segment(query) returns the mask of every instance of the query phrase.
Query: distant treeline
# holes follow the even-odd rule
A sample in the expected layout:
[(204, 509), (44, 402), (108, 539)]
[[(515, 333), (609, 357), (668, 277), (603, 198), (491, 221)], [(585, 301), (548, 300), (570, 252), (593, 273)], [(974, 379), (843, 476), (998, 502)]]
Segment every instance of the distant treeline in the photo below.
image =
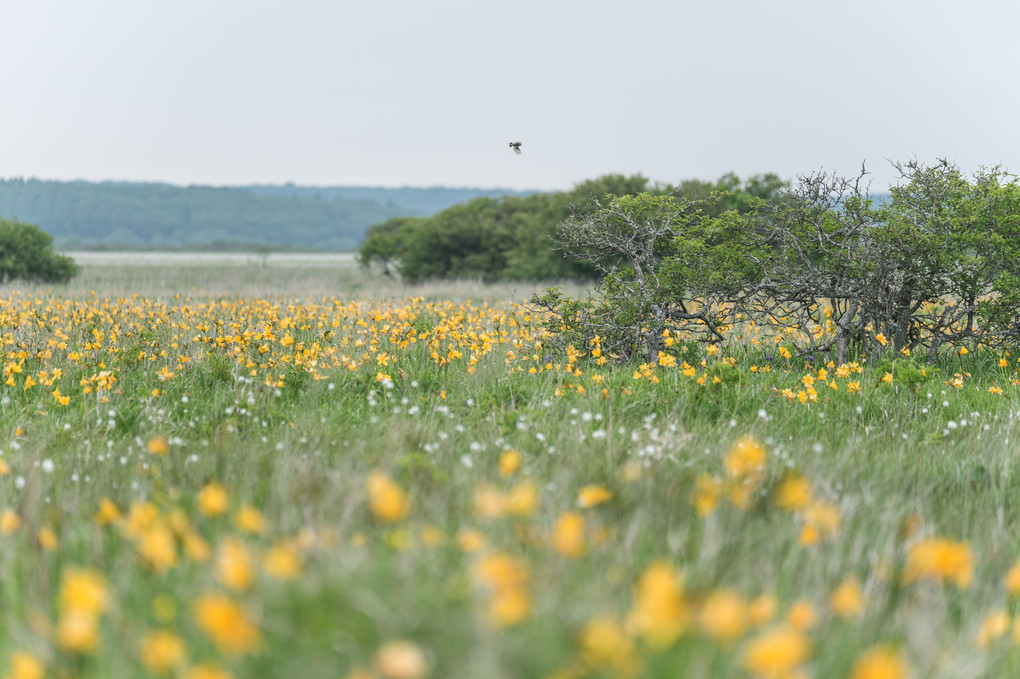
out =
[(75, 182), (12, 179), (0, 181), (0, 217), (34, 223), (53, 236), (57, 249), (103, 249), (118, 248), (163, 249), (213, 248), (217, 249), (246, 248), (356, 250), (369, 226), (397, 216), (427, 215), (456, 203), (486, 195), (521, 194), (505, 190), (342, 187), (256, 186), (231, 188), (195, 186), (183, 187), (157, 183)]
[(742, 211), (750, 197), (771, 198), (785, 183), (775, 174), (758, 175), (742, 182), (736, 175), (727, 174), (715, 182), (687, 180), (674, 187), (653, 185), (643, 176), (607, 175), (579, 184), (572, 191), (497, 198), (483, 197), (450, 207), (430, 217), (399, 217), (371, 226), (359, 252), (359, 260), (365, 266), (381, 268), (386, 273), (394, 271), (409, 282), (440, 278), (475, 278), (487, 281), (504, 280), (535, 280), (594, 279), (597, 271), (591, 264), (563, 256), (551, 238), (561, 223), (570, 215), (594, 209), (593, 199), (601, 199), (608, 194), (665, 193), (671, 191), (688, 198), (706, 198), (713, 192), (721, 194), (711, 209), (719, 213), (732, 209)]

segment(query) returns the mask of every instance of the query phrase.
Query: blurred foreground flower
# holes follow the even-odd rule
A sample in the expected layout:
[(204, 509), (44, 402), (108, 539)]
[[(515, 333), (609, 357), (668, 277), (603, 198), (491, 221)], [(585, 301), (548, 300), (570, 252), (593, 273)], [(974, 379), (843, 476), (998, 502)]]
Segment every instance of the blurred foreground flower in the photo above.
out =
[(139, 658), (149, 671), (164, 676), (184, 663), (186, 652), (186, 647), (184, 641), (176, 635), (166, 630), (159, 630), (145, 636), (139, 644)]
[(663, 562), (653, 564), (646, 569), (639, 579), (635, 591), (634, 602), (627, 619), (628, 629), (633, 633), (642, 637), (653, 647), (662, 648), (669, 646), (686, 630), (690, 616), (690, 609), (685, 599), (683, 579), (672, 565)]
[(791, 672), (808, 659), (810, 648), (808, 640), (801, 632), (789, 627), (781, 626), (766, 632), (751, 641), (746, 650), (744, 657), (744, 667), (753, 674), (760, 677), (770, 679), (789, 676)]
[(742, 637), (747, 626), (747, 606), (743, 599), (737, 592), (730, 590), (718, 590), (711, 593), (702, 604), (698, 617), (698, 624), (701, 631), (713, 639), (719, 641), (729, 641)]
[(596, 485), (589, 485), (580, 489), (578, 494), (577, 505), (581, 508), (590, 508), (606, 502), (612, 498), (612, 493), (603, 487)]
[(422, 650), (412, 642), (404, 640), (392, 640), (384, 644), (377, 650), (375, 658), (377, 668), (381, 675), (388, 679), (419, 679), (427, 675), (429, 667), (428, 661)]
[(383, 522), (393, 522), (401, 520), (407, 516), (409, 510), (407, 497), (403, 490), (382, 471), (377, 470), (370, 473), (367, 482), (367, 486), (371, 511), (374, 516)]
[(238, 605), (226, 596), (218, 593), (202, 595), (194, 603), (194, 617), (199, 627), (206, 632), (221, 651), (240, 654), (254, 651), (260, 640), (260, 634), (258, 629), (249, 619)]
[(903, 576), (905, 582), (909, 583), (924, 579), (940, 582), (951, 582), (961, 589), (968, 589), (973, 581), (973, 558), (969, 543), (957, 542), (942, 538), (932, 538), (913, 545), (908, 552), (907, 562)]
[(909, 668), (904, 658), (900, 652), (888, 646), (877, 646), (868, 650), (857, 660), (851, 673), (850, 679), (906, 679), (909, 674)]
[(8, 674), (5, 675), (6, 679), (43, 679), (44, 675), (44, 667), (36, 658), (29, 653), (18, 651), (11, 655)]

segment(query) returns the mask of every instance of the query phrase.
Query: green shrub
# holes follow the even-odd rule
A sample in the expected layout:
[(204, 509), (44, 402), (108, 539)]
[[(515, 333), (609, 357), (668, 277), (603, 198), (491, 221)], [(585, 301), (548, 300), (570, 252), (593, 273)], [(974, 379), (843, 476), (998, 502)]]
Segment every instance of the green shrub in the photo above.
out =
[(28, 282), (65, 283), (78, 273), (78, 267), (71, 258), (55, 252), (52, 248), (53, 237), (35, 225), (15, 220), (0, 220), (0, 282), (5, 283), (16, 279)]

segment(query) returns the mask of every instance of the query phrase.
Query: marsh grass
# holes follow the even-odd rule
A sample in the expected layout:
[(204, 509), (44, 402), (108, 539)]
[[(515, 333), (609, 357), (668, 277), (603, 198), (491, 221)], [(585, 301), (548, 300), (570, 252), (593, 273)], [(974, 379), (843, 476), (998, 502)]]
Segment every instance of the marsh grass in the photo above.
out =
[[(819, 386), (819, 398), (805, 403), (782, 396), (818, 366), (772, 360), (769, 372), (749, 372), (749, 366), (769, 364), (761, 348), (736, 347), (737, 381), (702, 385), (674, 370), (656, 369), (657, 382), (634, 378), (635, 367), (580, 361), (569, 369), (560, 358), (521, 362), (539, 347), (514, 334), (484, 353), (478, 336), (497, 314), (449, 339), (466, 355), (440, 366), (421, 343), (400, 351), (378, 331), (379, 350), (393, 353), (386, 366), (373, 358), (355, 369), (318, 366), (315, 379), (294, 364), (295, 349), (280, 346), (282, 316), (300, 317), (303, 302), (321, 300), (445, 300), (502, 310), (540, 286), (484, 286), (471, 282), (404, 287), (353, 268), (95, 266), (64, 289), (3, 290), (6, 361), (26, 364), (0, 408), (1, 456), (11, 471), (0, 479), (0, 508), (16, 512), (21, 525), (0, 538), (0, 664), (27, 651), (56, 676), (134, 677), (159, 671), (140, 654), (140, 643), (152, 630), (168, 629), (185, 641), (187, 656), (165, 674), (183, 676), (203, 662), (239, 677), (387, 675), (376, 654), (390, 639), (411, 639), (436, 677), (745, 676), (750, 640), (782, 623), (797, 602), (810, 604), (815, 620), (803, 628), (811, 652), (801, 668), (818, 677), (847, 677), (858, 658), (875, 644), (890, 644), (922, 677), (1009, 676), (1018, 666), (1012, 631), (979, 647), (975, 638), (990, 612), (1017, 609), (1002, 580), (1020, 555), (1020, 401), (1014, 356), (949, 356), (919, 385), (888, 384), (865, 363), (858, 395)], [(194, 344), (195, 320), (179, 310), (211, 299), (263, 299), (278, 330), (266, 353), (292, 359), (252, 368), (207, 344)], [(642, 572), (661, 561), (684, 575), (685, 632), (662, 648), (629, 630), (622, 640), (584, 635), (592, 620), (609, 618), (626, 627)], [(76, 566), (103, 574), (110, 599), (93, 650), (69, 651), (59, 635), (61, 577)], [(125, 532), (129, 519), (99, 527), (93, 517), (105, 497), (128, 516), (132, 506), (149, 502), (165, 518), (177, 510), (174, 566), (158, 571)], [(768, 455), (742, 509), (721, 497), (713, 511), (698, 517), (692, 504), (701, 477), (722, 478), (735, 442), (747, 435), (762, 443)], [(493, 593), (477, 581), (479, 561), (491, 554), (507, 554), (526, 563), (530, 610), (520, 623), (503, 626), (490, 620)], [(965, 588), (931, 579), (908, 584), (903, 576), (912, 546), (934, 536), (965, 542), (973, 553), (973, 583)], [(776, 613), (730, 640), (713, 639), (696, 621), (710, 593), (732, 589), (744, 600), (774, 595)], [(261, 631), (260, 643), (231, 653), (194, 620), (193, 602), (214, 590), (237, 600)], [(793, 473), (808, 479), (812, 495), (835, 507), (839, 528), (813, 546), (802, 544), (804, 516), (777, 507), (778, 488)], [(536, 506), (520, 516), (487, 517), (477, 506), (480, 486), (504, 493), (525, 480), (537, 488)], [(374, 470), (383, 470), (407, 495), (407, 517), (390, 523), (372, 513), (365, 481)], [(229, 538), (240, 539), (253, 556), (254, 584), (235, 590), (226, 585), (218, 556)], [(117, 311), (94, 325), (105, 334), (97, 347), (80, 348), (96, 338), (67, 325), (58, 306), (70, 300), (101, 315), (104, 303)], [(297, 578), (267, 576), (260, 559), (276, 544), (295, 544), (302, 564)], [(849, 576), (864, 590), (860, 613), (843, 618), (833, 612), (829, 596)], [(585, 519), (581, 554), (556, 548), (556, 525), (570, 511)], [(22, 386), (26, 372), (62, 368), (66, 408), (46, 390)], [(156, 379), (156, 364), (134, 359), (139, 351), (191, 357), (170, 380)], [(203, 514), (199, 491), (214, 481), (227, 489), (230, 510), (220, 517)], [(77, 380), (100, 371), (99, 362), (116, 371), (117, 382), (103, 394), (81, 394)], [(238, 527), (235, 513), (245, 505), (258, 509), (267, 527), (252, 534)], [(186, 555), (182, 537), (189, 529), (201, 535), (211, 550), (210, 561)], [(303, 342), (327, 343), (313, 313), (291, 330)], [(578, 508), (578, 492), (590, 484), (606, 489), (612, 498), (596, 507)], [(165, 300), (160, 323), (130, 311), (139, 300)], [(67, 348), (41, 359), (56, 326), (71, 330)], [(433, 331), (461, 312), (420, 314), (414, 322)], [(361, 319), (380, 328), (397, 320), (369, 302)], [(348, 324), (329, 340), (353, 353), (359, 329)], [(507, 477), (500, 473), (500, 455), (519, 450), (522, 467)], [(29, 296), (52, 310), (19, 321), (18, 310)], [(158, 436), (169, 441), (166, 456), (148, 451)], [(58, 538), (51, 550), (39, 540), (44, 527)], [(116, 324), (121, 348), (111, 352), (110, 333)], [(244, 356), (260, 361), (256, 339)], [(229, 328), (231, 310), (217, 312)], [(970, 373), (957, 387), (953, 375)]]

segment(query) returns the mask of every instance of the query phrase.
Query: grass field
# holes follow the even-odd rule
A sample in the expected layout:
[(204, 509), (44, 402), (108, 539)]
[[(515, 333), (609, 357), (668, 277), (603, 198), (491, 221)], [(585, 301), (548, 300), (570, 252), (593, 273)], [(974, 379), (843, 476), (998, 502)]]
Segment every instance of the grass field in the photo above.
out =
[(796, 360), (770, 338), (737, 328), (741, 338), (719, 349), (668, 338), (669, 352), (650, 365), (615, 365), (591, 345), (565, 356), (548, 355), (541, 318), (521, 303), (538, 287), (449, 284), (405, 288), (387, 279), (369, 278), (353, 266), (176, 264), (90, 264), (66, 289), (4, 287), (0, 292), (5, 387), (0, 402), (0, 676), (25, 677), (460, 677), (1004, 677), (1020, 670), (1020, 564), (1020, 366), (1017, 356), (951, 352), (932, 367), (898, 355), (837, 365), (822, 356)]

